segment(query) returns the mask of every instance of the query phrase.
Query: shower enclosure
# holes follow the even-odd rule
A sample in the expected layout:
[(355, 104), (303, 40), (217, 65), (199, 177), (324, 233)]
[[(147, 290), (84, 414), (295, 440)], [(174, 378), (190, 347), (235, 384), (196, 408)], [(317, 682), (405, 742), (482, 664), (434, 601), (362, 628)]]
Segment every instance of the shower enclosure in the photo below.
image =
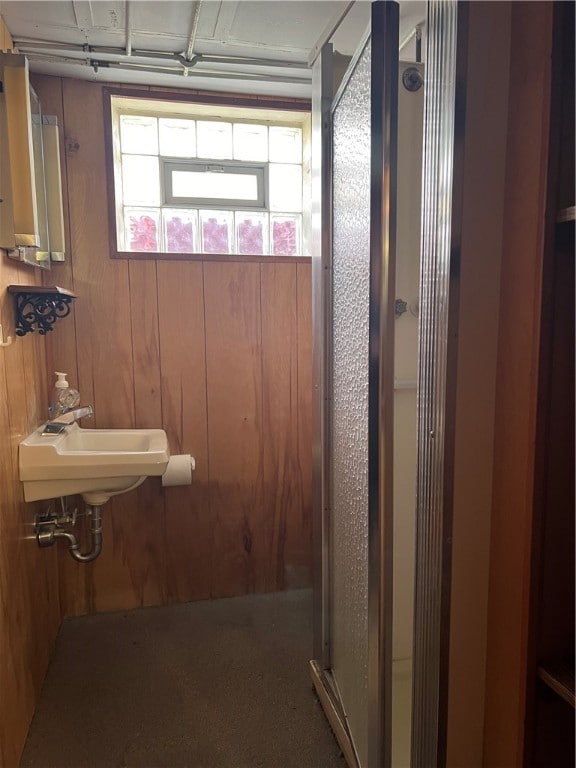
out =
[[(314, 451), (315, 564), (315, 649), (311, 666), (313, 682), (349, 765), (364, 768), (437, 764), (439, 695), (441, 684), (441, 618), (446, 602), (435, 582), (445, 573), (447, 546), (442, 508), (446, 451), (450, 447), (448, 410), (445, 400), (447, 373), (452, 155), (453, 150), (456, 2), (429, 3), (427, 66), (433, 66), (435, 78), (426, 92), (423, 64), (399, 61), (399, 6), (392, 2), (373, 2), (369, 28), (336, 88), (330, 39), (320, 48), (314, 66), (313, 121), (313, 231), (315, 440)], [(426, 158), (423, 164), (423, 125), (426, 129)], [(421, 240), (421, 220), (427, 229)]]

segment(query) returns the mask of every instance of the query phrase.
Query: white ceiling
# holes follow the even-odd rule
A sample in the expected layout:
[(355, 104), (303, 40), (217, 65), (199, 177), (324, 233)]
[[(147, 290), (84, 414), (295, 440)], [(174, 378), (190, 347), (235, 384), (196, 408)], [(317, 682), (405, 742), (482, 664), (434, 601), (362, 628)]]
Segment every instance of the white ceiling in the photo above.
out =
[[(309, 54), (325, 30), (350, 3), (325, 0), (124, 0), (117, 2), (106, 0), (0, 0), (0, 13), (20, 50), (29, 57), (31, 71), (102, 81), (137, 83), (241, 92), (310, 97), (310, 70), (307, 65)], [(360, 0), (353, 5), (333, 38), (335, 49), (347, 55), (353, 53), (368, 24), (370, 9), (370, 0)], [(404, 39), (426, 16), (426, 2), (404, 0), (400, 5), (400, 40)], [(201, 57), (185, 71), (185, 64), (196, 56)]]

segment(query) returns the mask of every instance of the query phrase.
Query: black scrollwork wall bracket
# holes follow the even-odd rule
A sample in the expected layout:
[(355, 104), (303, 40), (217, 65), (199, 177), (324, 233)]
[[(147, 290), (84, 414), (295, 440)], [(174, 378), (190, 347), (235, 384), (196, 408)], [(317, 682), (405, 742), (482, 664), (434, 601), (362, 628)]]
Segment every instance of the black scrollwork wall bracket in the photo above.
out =
[(76, 296), (68, 290), (55, 286), (46, 287), (36, 286), (10, 285), (7, 290), (15, 296), (15, 308), (16, 318), (15, 331), (17, 336), (23, 336), (28, 333), (37, 331), (41, 336), (54, 329), (52, 328), (57, 319), (63, 318), (70, 314), (72, 301)]

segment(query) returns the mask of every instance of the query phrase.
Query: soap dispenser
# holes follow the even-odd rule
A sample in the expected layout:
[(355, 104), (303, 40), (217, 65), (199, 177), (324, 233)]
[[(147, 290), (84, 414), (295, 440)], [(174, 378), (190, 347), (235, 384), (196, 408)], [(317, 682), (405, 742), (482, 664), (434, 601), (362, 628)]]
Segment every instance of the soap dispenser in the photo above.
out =
[(49, 418), (53, 419), (75, 408), (80, 403), (80, 395), (78, 391), (69, 386), (66, 373), (59, 372), (55, 372), (57, 377), (49, 407)]

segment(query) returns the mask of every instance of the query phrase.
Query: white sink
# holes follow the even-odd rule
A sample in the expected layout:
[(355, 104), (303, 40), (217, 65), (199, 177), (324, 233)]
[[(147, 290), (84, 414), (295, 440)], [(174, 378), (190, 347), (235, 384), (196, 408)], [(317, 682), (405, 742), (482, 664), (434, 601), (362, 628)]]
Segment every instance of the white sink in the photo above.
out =
[(76, 494), (81, 494), (88, 504), (99, 505), (105, 503), (109, 497), (131, 490), (139, 485), (149, 476), (158, 476), (163, 474), (168, 464), (169, 452), (166, 433), (160, 429), (82, 429), (75, 423), (66, 427), (62, 434), (50, 435), (42, 434), (44, 424), (21, 442), (19, 448), (19, 463), (20, 479), (23, 483), (25, 500), (32, 501)]

